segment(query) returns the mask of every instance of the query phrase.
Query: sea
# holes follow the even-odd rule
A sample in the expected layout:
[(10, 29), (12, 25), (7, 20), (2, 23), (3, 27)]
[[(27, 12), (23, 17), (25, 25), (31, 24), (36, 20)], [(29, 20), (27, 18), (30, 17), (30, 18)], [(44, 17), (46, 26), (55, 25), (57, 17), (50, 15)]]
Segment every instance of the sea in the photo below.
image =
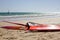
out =
[(42, 13), (30, 12), (0, 12), (0, 21), (2, 21), (6, 20), (11, 21), (12, 19), (12, 21), (25, 20), (39, 20), (43, 18), (53, 18), (60, 17), (60, 13)]

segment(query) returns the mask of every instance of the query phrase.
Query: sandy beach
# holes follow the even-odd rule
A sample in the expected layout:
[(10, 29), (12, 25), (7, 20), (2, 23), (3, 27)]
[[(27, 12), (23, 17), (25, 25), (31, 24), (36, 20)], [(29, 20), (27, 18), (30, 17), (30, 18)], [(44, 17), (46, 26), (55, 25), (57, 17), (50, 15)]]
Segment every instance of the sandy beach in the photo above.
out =
[[(31, 32), (25, 33), (25, 31), (23, 30), (11, 30), (0, 28), (0, 40), (60, 40), (60, 31), (50, 32)], [(30, 20), (26, 21), (28, 20), (15, 21), (15, 22), (19, 23), (23, 23), (24, 24), (30, 21), (32, 22), (41, 23), (45, 24), (43, 23), (48, 24), (60, 24), (60, 18), (43, 18), (45, 19), (37, 20)], [(14, 26), (20, 26), (18, 25), (17, 25), (9, 23), (4, 22), (0, 22), (0, 27), (3, 26), (11, 25)], [(13, 20), (13, 22), (14, 22), (14, 21)]]
[(60, 0), (0, 0), (0, 40), (60, 40)]

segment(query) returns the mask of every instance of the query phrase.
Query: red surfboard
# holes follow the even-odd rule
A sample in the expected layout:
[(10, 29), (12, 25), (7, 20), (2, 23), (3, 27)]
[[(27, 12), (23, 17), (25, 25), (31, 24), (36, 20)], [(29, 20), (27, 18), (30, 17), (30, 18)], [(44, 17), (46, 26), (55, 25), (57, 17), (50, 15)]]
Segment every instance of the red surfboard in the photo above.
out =
[[(24, 24), (16, 23), (5, 21), (3, 22), (6, 22), (19, 25), (25, 26), (24, 27), (27, 31), (28, 30), (34, 31), (35, 30), (60, 30), (60, 25), (58, 24), (40, 24), (32, 22), (31, 22), (26, 23), (26, 25)], [(16, 29), (19, 30), (23, 27), (20, 26), (3, 26), (2, 28), (12, 29)]]
[(60, 30), (60, 25), (50, 24), (41, 24), (30, 22), (28, 23), (30, 27), (29, 30)]

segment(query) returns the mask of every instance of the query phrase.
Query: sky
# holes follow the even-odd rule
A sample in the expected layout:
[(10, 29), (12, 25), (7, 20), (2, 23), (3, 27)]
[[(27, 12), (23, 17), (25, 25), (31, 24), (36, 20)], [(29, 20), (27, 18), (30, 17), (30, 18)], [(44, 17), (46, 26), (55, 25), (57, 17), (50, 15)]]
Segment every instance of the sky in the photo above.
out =
[(11, 12), (60, 12), (60, 0), (0, 0), (0, 12), (8, 12), (8, 10)]

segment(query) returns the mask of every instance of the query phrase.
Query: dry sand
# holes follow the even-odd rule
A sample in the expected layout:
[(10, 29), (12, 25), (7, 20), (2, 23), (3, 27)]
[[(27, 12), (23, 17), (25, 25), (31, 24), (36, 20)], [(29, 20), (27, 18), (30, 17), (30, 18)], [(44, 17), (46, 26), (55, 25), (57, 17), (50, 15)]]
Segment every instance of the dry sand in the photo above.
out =
[[(31, 32), (25, 33), (25, 31), (23, 30), (11, 30), (0, 28), (0, 35), (0, 40), (60, 40), (60, 31), (52, 32)], [(47, 18), (46, 19), (36, 20), (30, 20), (28, 21), (36, 22), (37, 20), (37, 23), (41, 23), (52, 24), (59, 24), (60, 22), (60, 18), (49, 18), (51, 19)], [(13, 25), (16, 26), (14, 25), (16, 24), (12, 24), (4, 22), (0, 22), (0, 27), (2, 26), (9, 25)], [(25, 20), (23, 21), (16, 21), (14, 22), (18, 22), (26, 24), (24, 23), (29, 22)], [(15, 25), (18, 26), (20, 25)]]

